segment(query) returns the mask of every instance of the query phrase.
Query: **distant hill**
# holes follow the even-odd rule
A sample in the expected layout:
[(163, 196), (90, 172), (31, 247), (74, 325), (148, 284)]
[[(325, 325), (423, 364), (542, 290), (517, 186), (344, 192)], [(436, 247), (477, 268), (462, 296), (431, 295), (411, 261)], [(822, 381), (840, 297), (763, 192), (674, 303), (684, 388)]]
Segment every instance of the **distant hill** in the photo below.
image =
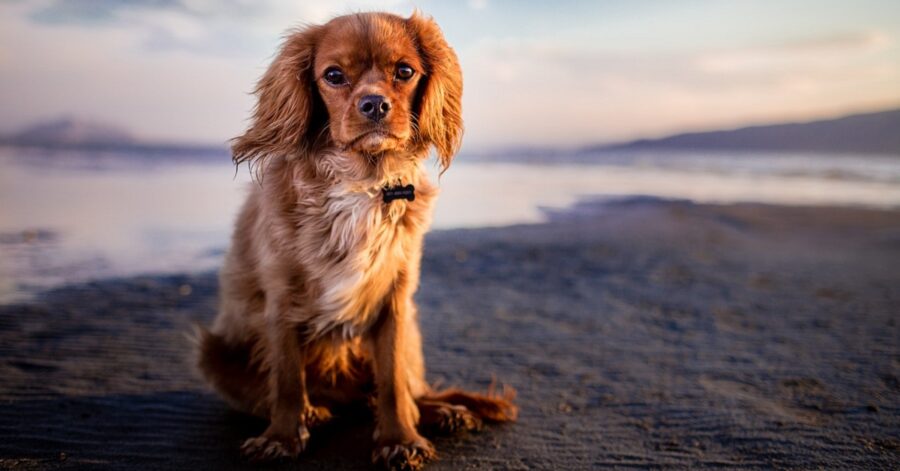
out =
[(39, 123), (7, 136), (0, 137), (0, 145), (31, 148), (100, 151), (111, 151), (162, 154), (179, 154), (188, 153), (200, 156), (227, 154), (227, 146), (198, 145), (152, 142), (139, 140), (128, 130), (109, 124), (74, 118), (61, 118), (55, 120)]
[(725, 150), (814, 152), (833, 153), (855, 153), (900, 155), (900, 109), (853, 115), (838, 118), (800, 123), (790, 123), (754, 126), (730, 130), (688, 133), (655, 139), (645, 139), (616, 144), (591, 146), (583, 149), (579, 153), (614, 150)]
[(107, 124), (71, 118), (63, 118), (47, 122), (36, 124), (6, 138), (5, 141), (12, 144), (27, 145), (60, 146), (110, 145), (134, 144), (136, 140), (131, 133), (123, 129)]

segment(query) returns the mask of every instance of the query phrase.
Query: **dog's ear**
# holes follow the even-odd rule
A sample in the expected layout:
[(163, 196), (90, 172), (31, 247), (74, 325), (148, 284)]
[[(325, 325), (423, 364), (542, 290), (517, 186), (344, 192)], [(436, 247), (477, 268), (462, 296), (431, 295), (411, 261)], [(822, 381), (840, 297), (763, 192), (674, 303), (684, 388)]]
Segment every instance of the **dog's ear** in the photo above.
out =
[(463, 86), (462, 74), (456, 54), (445, 40), (439, 27), (433, 20), (414, 13), (407, 21), (407, 25), (414, 36), (425, 68), (419, 87), (416, 106), (416, 114), (418, 130), (418, 140), (426, 144), (432, 144), (436, 149), (443, 172), (448, 168), (461, 143), (463, 128), (461, 99)]
[(272, 156), (289, 156), (304, 152), (315, 142), (308, 137), (313, 134), (314, 117), (317, 95), (313, 71), (316, 44), (323, 28), (319, 26), (310, 26), (292, 32), (287, 35), (278, 54), (256, 86), (254, 93), (258, 100), (253, 112), (252, 122), (244, 134), (232, 140), (233, 161), (236, 165), (247, 162), (258, 170), (261, 163)]

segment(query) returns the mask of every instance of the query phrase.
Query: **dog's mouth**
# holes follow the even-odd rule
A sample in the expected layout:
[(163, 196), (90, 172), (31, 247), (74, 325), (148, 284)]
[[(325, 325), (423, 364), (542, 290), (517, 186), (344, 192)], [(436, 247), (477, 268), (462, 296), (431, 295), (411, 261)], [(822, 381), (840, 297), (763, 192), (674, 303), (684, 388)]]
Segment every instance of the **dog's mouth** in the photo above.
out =
[(352, 139), (347, 146), (350, 149), (371, 154), (375, 154), (387, 151), (396, 147), (396, 143), (402, 140), (401, 137), (384, 129), (374, 129), (364, 132)]

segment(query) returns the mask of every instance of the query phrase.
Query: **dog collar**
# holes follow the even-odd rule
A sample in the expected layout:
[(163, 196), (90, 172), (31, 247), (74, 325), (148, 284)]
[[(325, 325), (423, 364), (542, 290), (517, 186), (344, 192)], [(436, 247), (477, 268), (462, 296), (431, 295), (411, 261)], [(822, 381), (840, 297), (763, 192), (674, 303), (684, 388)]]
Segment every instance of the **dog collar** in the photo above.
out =
[(388, 203), (397, 199), (405, 199), (411, 201), (415, 201), (415, 190), (414, 185), (410, 184), (404, 186), (400, 185), (385, 187), (382, 190), (383, 202)]

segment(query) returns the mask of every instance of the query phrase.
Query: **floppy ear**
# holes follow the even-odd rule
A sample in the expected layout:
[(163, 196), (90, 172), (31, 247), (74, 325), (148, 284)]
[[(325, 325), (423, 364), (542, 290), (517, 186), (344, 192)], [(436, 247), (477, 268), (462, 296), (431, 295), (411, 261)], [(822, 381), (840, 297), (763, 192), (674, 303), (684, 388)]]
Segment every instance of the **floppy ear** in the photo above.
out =
[(432, 144), (436, 149), (443, 172), (448, 168), (461, 143), (463, 128), (461, 99), (463, 86), (462, 73), (455, 53), (445, 40), (440, 29), (434, 20), (415, 13), (406, 21), (417, 40), (419, 52), (426, 67), (419, 85), (417, 109), (418, 140), (426, 144)]
[(232, 140), (233, 161), (236, 165), (247, 161), (253, 169), (270, 157), (295, 155), (306, 150), (312, 143), (309, 137), (314, 118), (315, 82), (313, 76), (314, 51), (322, 26), (311, 26), (292, 32), (286, 37), (278, 54), (256, 86), (254, 92), (258, 100), (253, 112), (252, 122), (244, 134)]

